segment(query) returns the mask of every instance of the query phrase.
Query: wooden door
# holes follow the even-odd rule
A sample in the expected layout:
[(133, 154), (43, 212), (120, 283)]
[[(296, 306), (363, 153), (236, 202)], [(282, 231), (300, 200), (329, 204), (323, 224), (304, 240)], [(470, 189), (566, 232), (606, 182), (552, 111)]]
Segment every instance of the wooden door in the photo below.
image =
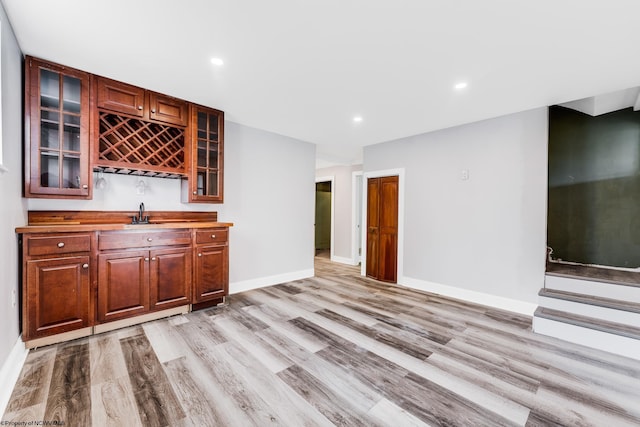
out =
[(149, 271), (149, 251), (130, 251), (98, 255), (98, 321), (103, 322), (121, 319), (143, 314), (149, 311), (149, 287), (148, 283)]
[(149, 282), (150, 304), (151, 310), (160, 310), (184, 305), (189, 303), (191, 299), (191, 255), (192, 253), (190, 248), (176, 248), (172, 249), (152, 250), (150, 253), (150, 275)]
[(87, 327), (91, 325), (89, 318), (90, 292), (89, 255), (64, 258), (27, 261), (26, 266), (27, 270), (26, 305), (26, 327), (24, 333), (25, 340), (41, 337)]
[(367, 276), (379, 280), (395, 283), (397, 279), (397, 252), (398, 230), (398, 176), (376, 178), (369, 178), (367, 184), (367, 251), (366, 272)]

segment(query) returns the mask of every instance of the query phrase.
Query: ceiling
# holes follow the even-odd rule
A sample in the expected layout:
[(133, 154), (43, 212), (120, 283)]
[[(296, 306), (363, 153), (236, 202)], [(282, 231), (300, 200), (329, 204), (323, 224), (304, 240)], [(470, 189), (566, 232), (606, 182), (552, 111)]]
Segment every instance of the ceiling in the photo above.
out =
[[(361, 163), (363, 146), (525, 110), (640, 86), (640, 2), (636, 0), (547, 0), (529, 1), (507, 0), (157, 0), (1, 0), (24, 53), (223, 110), (228, 120), (317, 144), (318, 165)], [(222, 67), (211, 64), (211, 57), (224, 59)], [(462, 90), (453, 89), (459, 81), (469, 84)]]

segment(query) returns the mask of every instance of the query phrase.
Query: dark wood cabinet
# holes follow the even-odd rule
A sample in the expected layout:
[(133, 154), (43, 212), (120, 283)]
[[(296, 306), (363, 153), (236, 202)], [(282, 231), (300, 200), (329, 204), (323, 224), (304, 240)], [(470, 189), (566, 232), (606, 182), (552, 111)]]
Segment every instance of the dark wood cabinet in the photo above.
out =
[(188, 103), (183, 100), (154, 92), (135, 86), (102, 77), (96, 75), (96, 106), (100, 109), (148, 120), (153, 120), (185, 127), (188, 122)]
[(191, 235), (189, 231), (149, 231), (147, 232), (110, 232), (100, 233), (98, 237), (98, 247), (100, 251), (98, 255), (98, 322), (106, 322), (123, 319), (155, 311), (186, 305), (191, 302)]
[(223, 203), (224, 112), (108, 78), (26, 56), (25, 71), (25, 170), (24, 191), (25, 197), (70, 198), (92, 199), (93, 171), (182, 179), (182, 201), (186, 203)]
[(153, 92), (148, 92), (149, 102), (149, 109), (148, 113), (151, 120), (155, 120), (179, 126), (187, 126), (188, 122), (188, 103), (182, 100), (168, 96)]
[(32, 340), (56, 334), (74, 331), (89, 327), (93, 324), (91, 313), (91, 242), (91, 236), (86, 233), (73, 233), (69, 234), (43, 235), (29, 235), (23, 241), (23, 340)]
[[(228, 260), (228, 232), (230, 223), (217, 223), (215, 212), (209, 228), (202, 228), (187, 220), (178, 225), (142, 226), (130, 229), (130, 224), (113, 223), (102, 225), (76, 225), (72, 227), (90, 231), (75, 230), (64, 232), (52, 231), (60, 225), (38, 225), (36, 233), (28, 227), (16, 230), (22, 237), (22, 305), (23, 338), (28, 348), (81, 337), (167, 316), (216, 305), (228, 294), (229, 279)], [(95, 215), (75, 215), (66, 211), (49, 211), (46, 215), (38, 217), (30, 213), (29, 218), (48, 218), (48, 222), (59, 222), (66, 218), (75, 225), (86, 219), (97, 221)], [(180, 213), (179, 218), (195, 218), (198, 216)], [(130, 212), (119, 212), (126, 220)]]
[(89, 139), (90, 101), (90, 74), (64, 66), (26, 57), (25, 64), (25, 139), (28, 143), (25, 152), (25, 197), (44, 198), (71, 198), (90, 199), (92, 195), (92, 175), (90, 171), (90, 143)]
[(186, 160), (189, 168), (188, 177), (182, 183), (182, 201), (186, 203), (223, 203), (224, 153), (224, 112), (192, 104), (191, 109), (190, 136), (188, 139)]
[(193, 300), (194, 304), (203, 303), (211, 301), (221, 301), (223, 297), (228, 294), (228, 286), (229, 282), (228, 273), (228, 229), (223, 228), (196, 231), (195, 259), (193, 295)]
[(144, 118), (145, 113), (145, 90), (141, 88), (120, 82), (97, 76), (95, 77), (96, 85), (96, 106), (99, 108), (136, 117)]

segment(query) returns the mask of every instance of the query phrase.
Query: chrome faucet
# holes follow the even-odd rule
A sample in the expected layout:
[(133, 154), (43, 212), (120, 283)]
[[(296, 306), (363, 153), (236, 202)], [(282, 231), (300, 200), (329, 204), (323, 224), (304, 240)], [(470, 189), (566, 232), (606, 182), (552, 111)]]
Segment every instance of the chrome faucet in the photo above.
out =
[(137, 217), (132, 217), (132, 224), (148, 224), (149, 222), (149, 217), (148, 215), (144, 216), (144, 212), (145, 208), (144, 203), (140, 203), (138, 215)]

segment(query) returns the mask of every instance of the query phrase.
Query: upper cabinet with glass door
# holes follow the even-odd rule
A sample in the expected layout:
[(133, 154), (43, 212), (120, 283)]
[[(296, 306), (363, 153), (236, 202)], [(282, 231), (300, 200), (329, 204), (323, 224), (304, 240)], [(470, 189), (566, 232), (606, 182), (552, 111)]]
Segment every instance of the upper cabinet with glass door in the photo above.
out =
[(223, 174), (224, 112), (192, 104), (191, 109), (191, 142), (188, 180), (183, 183), (183, 202), (223, 203)]
[(89, 158), (89, 96), (90, 74), (81, 71), (27, 57), (25, 65), (26, 115), (28, 147), (25, 151), (25, 197), (83, 198), (90, 199), (92, 194)]

